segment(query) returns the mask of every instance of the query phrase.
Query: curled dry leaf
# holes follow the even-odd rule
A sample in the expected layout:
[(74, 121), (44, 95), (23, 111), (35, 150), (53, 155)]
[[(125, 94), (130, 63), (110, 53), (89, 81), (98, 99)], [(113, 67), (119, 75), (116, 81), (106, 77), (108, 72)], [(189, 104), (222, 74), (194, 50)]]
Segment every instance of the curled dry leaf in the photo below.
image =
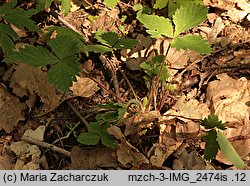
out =
[(117, 139), (121, 141), (120, 142), (118, 145), (117, 152), (117, 159), (124, 167), (131, 168), (137, 168), (144, 164), (149, 164), (149, 160), (137, 149), (127, 141), (125, 137), (119, 127), (115, 126), (111, 126), (113, 127), (108, 128), (108, 133), (112, 135)]
[(75, 96), (88, 97), (89, 97), (95, 94), (99, 89), (98, 85), (92, 80), (89, 78), (85, 77), (81, 78), (82, 77), (77, 77), (77, 82), (74, 82), (72, 87), (70, 87), (70, 91), (71, 89), (72, 91)]
[(24, 118), (22, 113), (25, 108), (26, 110), (26, 108), (25, 104), (21, 103), (20, 103), (19, 99), (11, 94), (0, 84), (0, 126), (0, 130), (3, 129), (8, 133), (12, 132), (12, 131), (16, 125), (17, 125), (20, 120), (24, 120), (26, 118)]

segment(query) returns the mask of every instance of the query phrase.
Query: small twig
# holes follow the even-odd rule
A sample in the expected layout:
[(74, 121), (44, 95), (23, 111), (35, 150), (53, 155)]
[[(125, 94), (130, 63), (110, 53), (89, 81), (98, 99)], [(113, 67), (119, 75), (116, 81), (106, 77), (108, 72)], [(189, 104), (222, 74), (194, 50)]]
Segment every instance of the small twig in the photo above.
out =
[(113, 83), (116, 95), (120, 96), (119, 84), (116, 71), (114, 65), (112, 63), (105, 55), (101, 54), (100, 57), (100, 59), (105, 67), (107, 68), (111, 75), (113, 80)]
[(68, 157), (71, 157), (71, 152), (68, 151), (64, 149), (48, 143), (42, 141), (37, 139), (32, 138), (27, 136), (23, 136), (21, 139), (29, 143), (31, 143), (45, 148), (49, 148), (64, 155)]
[(74, 130), (80, 125), (80, 122), (76, 123), (78, 124), (74, 124), (76, 125), (70, 130), (66, 136), (61, 137), (57, 139), (53, 142), (51, 143), (54, 144), (55, 144), (60, 141), (65, 139), (69, 138), (69, 137)]
[(70, 102), (68, 99), (66, 102), (67, 104), (76, 115), (80, 120), (86, 127), (88, 126), (88, 122), (86, 120), (76, 109)]
[(151, 84), (149, 96), (147, 106), (146, 104), (146, 109), (144, 110), (149, 111), (150, 106), (154, 96), (157, 93), (160, 80), (160, 79), (162, 75), (164, 65), (166, 62), (167, 56), (171, 46), (171, 44), (169, 44), (167, 49), (166, 51), (166, 55), (165, 55), (162, 63), (160, 67), (160, 70), (157, 76), (153, 79)]
[(136, 94), (134, 89), (127, 77), (123, 72), (119, 66), (118, 68), (119, 70), (122, 75), (126, 81), (132, 92), (136, 100), (138, 100), (138, 98), (137, 94)]
[(69, 28), (76, 32), (82, 36), (84, 35), (74, 27), (74, 26), (64, 19), (57, 13), (53, 10), (52, 9), (49, 13), (55, 18)]
[(101, 88), (108, 92), (118, 100), (122, 103), (124, 103), (125, 105), (125, 103), (121, 97), (117, 95), (112, 91), (110, 90), (106, 87), (100, 82), (94, 78), (92, 77), (83, 69), (82, 73), (85, 74), (83, 75), (89, 78), (99, 85)]

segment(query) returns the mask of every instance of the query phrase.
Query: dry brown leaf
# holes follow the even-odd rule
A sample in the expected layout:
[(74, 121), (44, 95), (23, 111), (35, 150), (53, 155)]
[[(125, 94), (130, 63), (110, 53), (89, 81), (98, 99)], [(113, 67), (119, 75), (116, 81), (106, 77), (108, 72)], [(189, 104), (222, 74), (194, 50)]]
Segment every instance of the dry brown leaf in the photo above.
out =
[(135, 168), (139, 167), (144, 164), (149, 164), (149, 160), (137, 149), (128, 142), (125, 137), (122, 133), (119, 127), (115, 126), (111, 126), (113, 127), (108, 128), (108, 133), (114, 136), (115, 136), (115, 138), (120, 140), (121, 141), (118, 145), (117, 152), (117, 159), (124, 167), (131, 168), (135, 167)]
[(225, 122), (229, 123), (229, 125), (237, 126), (244, 125), (249, 123), (249, 116), (248, 107), (245, 103), (250, 100), (250, 81), (243, 77), (237, 80), (230, 77), (226, 73), (217, 75), (218, 80), (213, 81), (208, 84), (207, 92), (207, 96), (206, 100), (208, 105), (212, 106), (215, 111), (215, 115), (219, 116), (219, 119)]
[(35, 130), (27, 129), (24, 134), (24, 136), (30, 137), (36, 139), (43, 141), (44, 137), (45, 129), (46, 128), (45, 125), (42, 125), (40, 126), (36, 129)]
[[(187, 99), (185, 95), (182, 95), (177, 101), (175, 105), (164, 114), (164, 119), (169, 119), (176, 118), (176, 117), (181, 116), (193, 119), (202, 119), (208, 116), (209, 114), (209, 110), (207, 105), (205, 104), (199, 104), (198, 100), (194, 99), (195, 98)], [(189, 120), (179, 117), (179, 119), (184, 121), (186, 122), (190, 121)], [(177, 115), (175, 116), (167, 116), (168, 114), (171, 115)]]
[(73, 82), (73, 86), (69, 88), (71, 89), (69, 90), (72, 90), (73, 94), (77, 96), (85, 97), (89, 97), (95, 94), (99, 89), (98, 85), (92, 80), (89, 78), (85, 77), (81, 78), (82, 77), (77, 77), (77, 82)]
[(11, 94), (0, 84), (0, 126), (0, 130), (3, 129), (8, 133), (12, 132), (12, 131), (16, 125), (17, 125), (20, 120), (24, 120), (26, 118), (24, 118), (22, 113), (26, 108), (25, 104), (21, 103), (20, 103), (19, 99)]
[(174, 158), (173, 165), (173, 169), (176, 170), (213, 170), (214, 168), (205, 161), (204, 158), (200, 157), (196, 151), (194, 150), (189, 153), (186, 150), (183, 146), (180, 147), (185, 149), (180, 150), (182, 151), (180, 155), (180, 156), (175, 159)]
[[(30, 145), (30, 144), (24, 141), (20, 141), (18, 142), (12, 142), (10, 148), (18, 157), (14, 169), (19, 170), (33, 170), (40, 169), (40, 160), (41, 152), (38, 146), (34, 145)], [(31, 161), (27, 162), (26, 162), (28, 157), (31, 157)]]
[(60, 101), (60, 95), (57, 94), (54, 86), (48, 82), (46, 75), (41, 69), (32, 67), (28, 65), (24, 64), (18, 64), (15, 69), (17, 70), (15, 71), (10, 79), (10, 87), (13, 88), (13, 94), (14, 92), (17, 96), (22, 97), (25, 95), (29, 97), (33, 94), (37, 94), (40, 98), (42, 103), (44, 103), (42, 107), (42, 111), (44, 112), (48, 112), (52, 110), (59, 105)]
[(72, 165), (71, 163), (72, 169), (86, 169), (93, 170), (99, 168), (112, 168), (114, 169), (118, 167), (117, 161), (116, 150), (109, 149), (107, 148), (103, 148), (97, 147), (92, 149), (86, 150), (80, 148), (76, 146), (72, 148), (71, 153), (71, 159)]
[(154, 110), (156, 111), (152, 111), (143, 113), (136, 114), (128, 118), (123, 119), (122, 122), (123, 123), (125, 123), (126, 127), (124, 133), (125, 136), (127, 136), (131, 134), (134, 134), (140, 131), (141, 129), (146, 128), (150, 128), (152, 124), (153, 121), (155, 121), (160, 118), (160, 113), (158, 110)]

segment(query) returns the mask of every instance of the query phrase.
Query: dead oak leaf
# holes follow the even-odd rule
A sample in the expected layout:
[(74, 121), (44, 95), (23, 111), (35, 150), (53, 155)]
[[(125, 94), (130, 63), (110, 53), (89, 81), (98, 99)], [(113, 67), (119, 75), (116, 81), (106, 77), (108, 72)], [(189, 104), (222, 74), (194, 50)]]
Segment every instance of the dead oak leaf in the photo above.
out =
[(24, 103), (20, 103), (19, 99), (11, 94), (0, 84), (0, 126), (0, 130), (3, 129), (8, 133), (12, 132), (12, 131), (16, 125), (17, 125), (20, 120), (24, 120), (25, 119), (23, 116), (22, 111), (26, 109), (26, 107)]
[(89, 78), (85, 77), (77, 77), (77, 82), (73, 82), (73, 86), (71, 87), (70, 88), (70, 89), (73, 93), (75, 96), (86, 97), (90, 97), (96, 93), (99, 89), (98, 85), (94, 81)]
[(117, 152), (117, 159), (124, 167), (131, 168), (135, 168), (139, 167), (144, 164), (149, 164), (149, 160), (137, 149), (127, 141), (120, 128), (116, 126), (111, 126), (113, 127), (108, 128), (108, 133), (112, 135), (117, 139), (121, 141), (118, 145)]
[(99, 148), (101, 147), (90, 149), (82, 149), (79, 147), (76, 146), (72, 148), (71, 153), (71, 162), (72, 169), (76, 170), (82, 169), (93, 170), (99, 168), (116, 168), (118, 167), (117, 160), (116, 151), (112, 149), (104, 148)]
[(20, 97), (26, 96), (30, 97), (31, 95), (31, 98), (33, 94), (37, 94), (40, 98), (42, 103), (43, 103), (42, 110), (45, 113), (52, 110), (59, 105), (60, 101), (60, 95), (58, 95), (54, 86), (48, 82), (46, 75), (41, 69), (32, 67), (26, 64), (18, 64), (15, 69), (16, 70), (12, 75), (10, 79), (10, 87), (13, 88), (13, 93)]

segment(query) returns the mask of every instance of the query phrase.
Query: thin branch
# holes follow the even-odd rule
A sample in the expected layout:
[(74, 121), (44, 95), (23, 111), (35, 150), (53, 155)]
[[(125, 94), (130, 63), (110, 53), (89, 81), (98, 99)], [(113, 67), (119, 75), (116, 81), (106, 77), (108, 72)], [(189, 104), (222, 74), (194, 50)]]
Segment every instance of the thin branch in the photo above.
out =
[(67, 104), (76, 115), (80, 120), (86, 127), (88, 126), (88, 122), (87, 121), (81, 114), (82, 113), (79, 113), (75, 107), (71, 104), (69, 100), (66, 101)]
[(45, 148), (49, 148), (64, 155), (68, 157), (71, 157), (71, 152), (68, 151), (64, 149), (48, 143), (42, 141), (37, 139), (32, 138), (27, 136), (23, 136), (21, 139), (29, 143), (31, 143)]

